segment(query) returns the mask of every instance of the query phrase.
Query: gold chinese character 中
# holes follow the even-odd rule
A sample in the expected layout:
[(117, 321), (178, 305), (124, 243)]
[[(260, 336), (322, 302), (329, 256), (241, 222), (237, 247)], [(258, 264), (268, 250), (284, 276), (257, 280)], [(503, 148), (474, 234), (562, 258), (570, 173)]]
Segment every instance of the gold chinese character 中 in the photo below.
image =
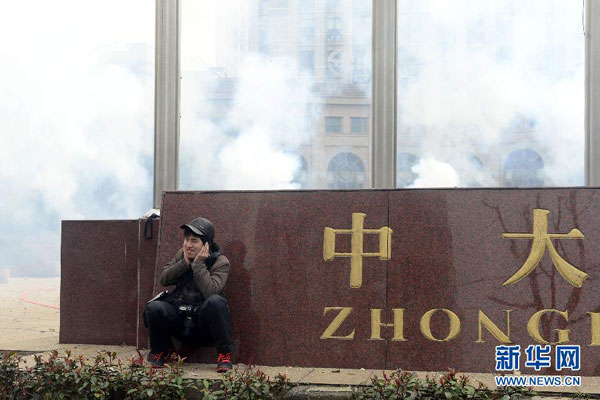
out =
[[(391, 236), (393, 232), (389, 227), (384, 227), (377, 229), (363, 229), (366, 214), (362, 213), (352, 213), (352, 229), (333, 229), (325, 226), (324, 233), (323, 256), (325, 261), (330, 261), (337, 257), (351, 257), (350, 287), (355, 288), (359, 288), (362, 284), (362, 257), (379, 257), (380, 260), (389, 260), (391, 257)], [(351, 253), (335, 253), (335, 238), (336, 234), (351, 234)], [(379, 234), (379, 252), (375, 253), (363, 253), (363, 242), (364, 234)]]
[(586, 273), (576, 268), (559, 255), (552, 242), (552, 239), (584, 239), (583, 233), (577, 229), (573, 229), (568, 233), (564, 234), (548, 233), (548, 218), (549, 210), (541, 209), (534, 209), (533, 214), (533, 233), (503, 233), (502, 237), (506, 238), (527, 239), (533, 239), (530, 253), (525, 262), (517, 272), (503, 283), (503, 285), (509, 285), (517, 282), (525, 277), (538, 265), (544, 254), (546, 247), (555, 266), (563, 277), (574, 286), (581, 287), (584, 281), (588, 276)]

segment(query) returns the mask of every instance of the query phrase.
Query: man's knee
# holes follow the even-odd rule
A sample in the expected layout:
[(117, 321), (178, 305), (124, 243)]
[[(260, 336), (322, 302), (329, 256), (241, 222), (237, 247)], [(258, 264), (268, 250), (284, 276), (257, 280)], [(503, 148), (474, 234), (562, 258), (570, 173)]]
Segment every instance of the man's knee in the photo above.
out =
[(219, 294), (214, 294), (205, 299), (202, 308), (210, 312), (219, 312), (217, 313), (227, 312), (228, 310), (227, 300)]
[(171, 305), (162, 301), (152, 301), (146, 305), (145, 313), (145, 317), (148, 324), (152, 324), (153, 322), (163, 320), (168, 318), (168, 307)]

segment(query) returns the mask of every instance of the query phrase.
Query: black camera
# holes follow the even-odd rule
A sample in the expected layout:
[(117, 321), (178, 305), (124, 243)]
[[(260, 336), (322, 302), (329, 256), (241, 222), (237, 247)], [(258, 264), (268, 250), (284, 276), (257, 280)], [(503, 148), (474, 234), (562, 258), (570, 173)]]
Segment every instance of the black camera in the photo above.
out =
[(178, 308), (179, 314), (184, 318), (182, 328), (183, 326), (182, 336), (187, 339), (192, 338), (195, 325), (195, 308), (191, 305), (180, 305)]

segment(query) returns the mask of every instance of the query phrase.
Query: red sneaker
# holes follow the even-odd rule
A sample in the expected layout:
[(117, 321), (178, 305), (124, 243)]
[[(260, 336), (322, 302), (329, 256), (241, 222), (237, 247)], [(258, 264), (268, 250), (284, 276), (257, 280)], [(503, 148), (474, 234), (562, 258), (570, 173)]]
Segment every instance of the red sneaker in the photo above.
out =
[(148, 360), (151, 368), (164, 368), (164, 364), (172, 361), (177, 358), (177, 354), (174, 350), (170, 349), (163, 352), (157, 354), (150, 352), (148, 356)]
[(227, 371), (232, 369), (232, 365), (230, 357), (230, 353), (219, 353), (217, 361), (217, 372), (222, 373), (227, 372)]

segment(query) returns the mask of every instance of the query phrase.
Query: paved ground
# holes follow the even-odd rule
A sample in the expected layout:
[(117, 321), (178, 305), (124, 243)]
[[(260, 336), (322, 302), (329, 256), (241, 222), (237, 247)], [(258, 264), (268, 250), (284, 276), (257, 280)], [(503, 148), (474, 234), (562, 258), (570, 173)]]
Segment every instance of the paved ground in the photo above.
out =
[[(138, 357), (138, 353), (134, 347), (118, 346), (104, 346), (77, 344), (58, 344), (58, 338), (60, 313), (59, 308), (60, 280), (56, 278), (37, 279), (17, 278), (10, 278), (7, 283), (0, 283), (0, 350), (14, 350), (26, 352), (45, 352), (56, 349), (60, 351), (69, 350), (75, 355), (82, 354), (93, 357), (101, 350), (117, 352), (119, 358), (126, 360)], [(333, 397), (349, 392), (351, 386), (368, 383), (373, 376), (382, 374), (381, 370), (278, 367), (257, 366), (266, 374), (273, 377), (282, 372), (293, 382), (302, 384), (306, 392), (297, 398), (328, 398), (318, 394), (328, 393)], [(214, 371), (215, 365), (190, 364), (185, 366), (186, 375), (195, 378), (218, 378), (219, 374)], [(600, 377), (582, 377), (582, 385), (576, 393), (600, 394)], [(492, 374), (467, 374), (473, 383), (481, 382), (490, 388), (495, 388)], [(568, 392), (566, 388), (553, 388), (552, 393)], [(421, 377), (435, 373), (416, 372)], [(569, 398), (573, 396), (565, 394), (566, 397), (554, 397), (557, 398)], [(33, 354), (25, 358), (32, 359), (28, 363), (32, 362)], [(306, 393), (314, 393), (312, 397)]]
[(59, 326), (60, 313), (59, 308), (60, 278), (9, 278), (7, 283), (0, 283), (0, 342), (0, 349), (13, 350), (25, 350), (29, 351), (54, 349), (58, 344)]

